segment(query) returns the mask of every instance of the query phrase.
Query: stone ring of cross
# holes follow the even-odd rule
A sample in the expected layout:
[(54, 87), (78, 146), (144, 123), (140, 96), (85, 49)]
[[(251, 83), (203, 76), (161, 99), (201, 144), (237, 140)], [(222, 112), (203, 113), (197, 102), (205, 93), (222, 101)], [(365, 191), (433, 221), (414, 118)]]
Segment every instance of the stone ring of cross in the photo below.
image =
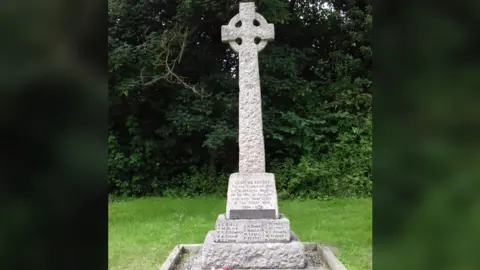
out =
[(253, 2), (251, 3), (241, 3), (245, 5), (240, 5), (240, 12), (231, 19), (227, 25), (222, 26), (221, 32), (222, 34), (222, 42), (229, 43), (233, 50), (237, 52), (241, 51), (243, 46), (247, 49), (255, 44), (258, 52), (264, 49), (268, 42), (274, 39), (274, 25), (268, 23), (264, 17), (260, 14), (255, 12), (255, 7)]

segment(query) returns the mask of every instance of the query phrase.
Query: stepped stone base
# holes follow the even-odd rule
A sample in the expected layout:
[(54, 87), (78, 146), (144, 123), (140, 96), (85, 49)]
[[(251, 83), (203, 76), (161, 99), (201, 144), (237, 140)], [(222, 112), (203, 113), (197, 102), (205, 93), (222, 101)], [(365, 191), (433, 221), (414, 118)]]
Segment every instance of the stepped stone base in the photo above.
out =
[(304, 245), (292, 234), (292, 238), (290, 242), (286, 243), (215, 243), (215, 231), (211, 231), (207, 234), (202, 251), (202, 269), (220, 268), (245, 269), (255, 269), (260, 268), (267, 269), (303, 269), (306, 265), (306, 258)]
[(284, 243), (289, 242), (291, 238), (290, 227), (290, 221), (285, 216), (281, 215), (279, 219), (226, 219), (225, 215), (222, 214), (218, 216), (216, 223), (216, 229), (214, 237), (215, 242), (220, 243)]

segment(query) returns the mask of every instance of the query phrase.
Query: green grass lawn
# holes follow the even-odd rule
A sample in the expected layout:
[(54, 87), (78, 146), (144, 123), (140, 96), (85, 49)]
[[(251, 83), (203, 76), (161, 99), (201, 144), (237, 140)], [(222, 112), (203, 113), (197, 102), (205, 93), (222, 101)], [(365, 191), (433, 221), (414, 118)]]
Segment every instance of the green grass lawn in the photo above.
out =
[[(213, 229), (218, 214), (224, 212), (226, 203), (224, 199), (201, 198), (195, 199), (147, 198), (113, 202), (109, 203), (109, 269), (158, 269), (175, 245), (182, 243), (202, 243), (207, 232)], [(303, 242), (318, 242), (335, 246), (339, 250), (337, 255), (349, 270), (371, 269), (372, 223), (371, 199), (336, 199), (327, 201), (279, 201), (281, 211), (290, 219), (292, 229)]]

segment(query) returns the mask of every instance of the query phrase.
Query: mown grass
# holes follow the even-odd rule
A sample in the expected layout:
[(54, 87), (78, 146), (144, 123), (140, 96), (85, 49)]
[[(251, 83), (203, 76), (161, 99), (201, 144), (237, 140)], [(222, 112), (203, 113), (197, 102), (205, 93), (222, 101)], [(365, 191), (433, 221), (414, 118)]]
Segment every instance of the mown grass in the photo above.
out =
[[(109, 269), (158, 269), (176, 244), (183, 243), (202, 243), (207, 232), (214, 229), (214, 224), (218, 214), (224, 212), (226, 203), (224, 199), (206, 198), (184, 199), (156, 198), (146, 198), (142, 199), (113, 201), (109, 205)], [(372, 223), (371, 199), (334, 199), (326, 201), (307, 200), (303, 201), (280, 201), (280, 209), (290, 220), (292, 229), (303, 242), (318, 242), (335, 246), (338, 250), (337, 255), (349, 270), (358, 270), (371, 269)]]

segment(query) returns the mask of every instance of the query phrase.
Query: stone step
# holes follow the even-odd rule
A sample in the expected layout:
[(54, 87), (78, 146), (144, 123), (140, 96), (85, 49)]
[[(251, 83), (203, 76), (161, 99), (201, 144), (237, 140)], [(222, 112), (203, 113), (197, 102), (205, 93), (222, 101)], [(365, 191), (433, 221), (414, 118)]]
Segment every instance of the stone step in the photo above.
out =
[(291, 241), (287, 243), (217, 243), (214, 241), (216, 232), (211, 230), (207, 235), (202, 250), (202, 269), (207, 269), (227, 267), (233, 269), (302, 269), (306, 267), (307, 261), (304, 245), (297, 240)]

